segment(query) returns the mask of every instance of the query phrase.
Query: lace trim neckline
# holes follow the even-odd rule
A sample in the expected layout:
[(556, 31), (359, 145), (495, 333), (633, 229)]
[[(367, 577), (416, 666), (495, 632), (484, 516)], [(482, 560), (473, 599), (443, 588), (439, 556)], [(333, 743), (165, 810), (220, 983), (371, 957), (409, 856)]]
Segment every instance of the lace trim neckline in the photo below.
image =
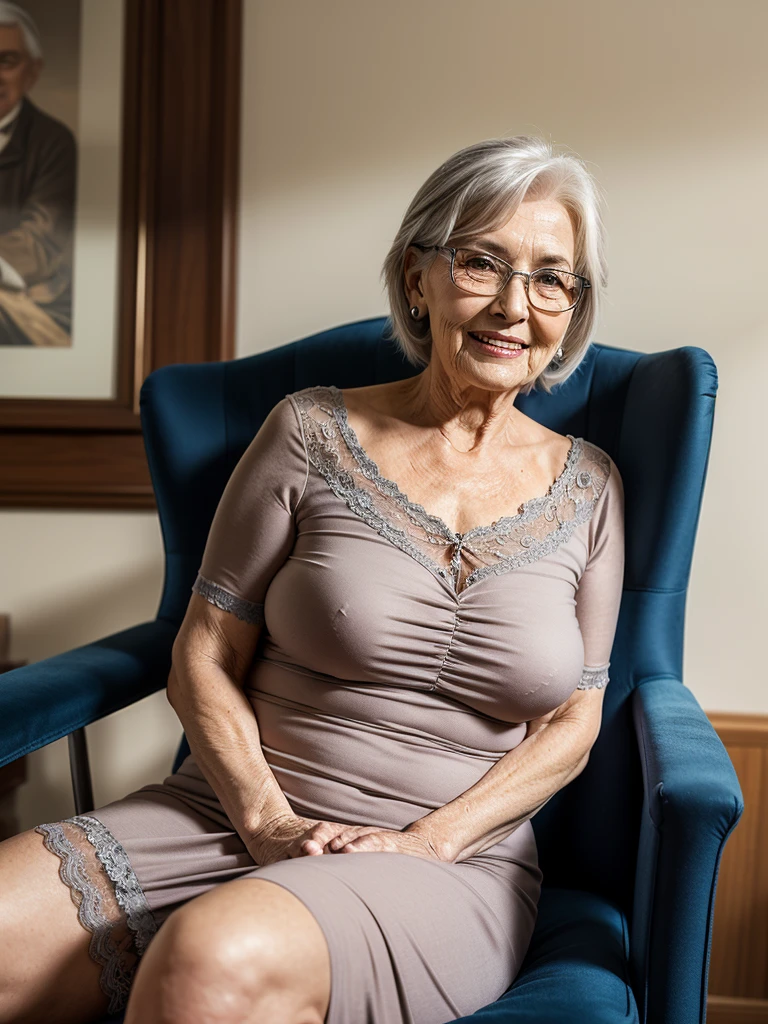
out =
[(500, 517), (492, 523), (473, 527), (463, 533), (455, 532), (438, 516), (430, 514), (421, 504), (410, 500), (394, 481), (382, 475), (377, 464), (364, 449), (348, 419), (348, 410), (341, 390), (335, 385), (328, 385), (327, 389), (332, 398), (338, 414), (337, 423), (347, 445), (364, 473), (380, 490), (396, 499), (403, 508), (417, 514), (431, 523), (451, 541), (458, 540), (478, 534), (486, 534), (500, 527), (505, 528), (518, 521), (528, 521), (561, 499), (576, 470), (582, 448), (582, 439), (568, 433), (571, 444), (564, 466), (545, 494), (528, 499), (520, 504), (517, 513)]

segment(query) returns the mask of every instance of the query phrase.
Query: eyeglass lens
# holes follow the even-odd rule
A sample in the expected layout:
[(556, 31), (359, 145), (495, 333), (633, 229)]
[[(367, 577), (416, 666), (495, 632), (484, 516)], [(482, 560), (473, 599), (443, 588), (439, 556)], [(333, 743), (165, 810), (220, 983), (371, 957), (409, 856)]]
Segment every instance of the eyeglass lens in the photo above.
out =
[[(457, 286), (473, 294), (489, 296), (497, 295), (505, 287), (510, 272), (507, 266), (486, 253), (468, 249), (457, 249), (454, 261), (454, 280)], [(544, 311), (565, 311), (577, 303), (582, 291), (582, 281), (578, 276), (558, 269), (542, 268), (531, 273), (529, 288), (529, 299), (532, 305)]]

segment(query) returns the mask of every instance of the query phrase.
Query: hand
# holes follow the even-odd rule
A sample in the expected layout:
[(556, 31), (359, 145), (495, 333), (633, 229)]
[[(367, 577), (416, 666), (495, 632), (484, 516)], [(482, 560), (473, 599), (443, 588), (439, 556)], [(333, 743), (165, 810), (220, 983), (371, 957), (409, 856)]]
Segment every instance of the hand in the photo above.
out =
[(339, 853), (380, 852), (398, 852), (427, 859), (448, 862), (453, 861), (446, 849), (438, 846), (429, 835), (415, 830), (402, 831), (370, 826), (345, 826), (342, 831), (327, 844), (331, 852)]
[(352, 825), (333, 821), (311, 819), (292, 814), (278, 817), (263, 826), (246, 845), (256, 865), (262, 866), (282, 859), (336, 853), (353, 853), (378, 851), (403, 853), (428, 859), (450, 862), (453, 858), (427, 834), (418, 831), (418, 821), (406, 827), (406, 831), (391, 830), (377, 826)]
[(320, 855), (330, 852), (328, 845), (331, 840), (345, 830), (356, 827), (344, 823), (306, 818), (295, 814), (286, 814), (273, 819), (263, 825), (259, 830), (246, 844), (248, 850), (256, 864), (263, 866), (279, 860), (305, 856)]

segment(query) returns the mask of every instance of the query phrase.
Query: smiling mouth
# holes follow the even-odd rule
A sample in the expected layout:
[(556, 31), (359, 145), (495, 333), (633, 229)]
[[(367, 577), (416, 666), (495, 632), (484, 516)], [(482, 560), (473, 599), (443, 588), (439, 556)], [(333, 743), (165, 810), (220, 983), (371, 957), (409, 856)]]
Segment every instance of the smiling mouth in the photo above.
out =
[(474, 340), (486, 345), (513, 350), (519, 350), (528, 348), (529, 346), (523, 343), (510, 341), (504, 341), (497, 339), (488, 339), (484, 338), (472, 331), (467, 332)]

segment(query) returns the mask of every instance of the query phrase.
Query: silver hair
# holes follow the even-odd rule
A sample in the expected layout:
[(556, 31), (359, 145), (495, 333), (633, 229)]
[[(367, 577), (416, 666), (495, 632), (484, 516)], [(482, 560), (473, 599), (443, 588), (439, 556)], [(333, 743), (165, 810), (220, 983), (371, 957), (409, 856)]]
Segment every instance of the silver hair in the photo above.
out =
[(22, 34), (27, 52), (33, 60), (42, 59), (42, 50), (39, 33), (35, 22), (31, 15), (16, 4), (5, 0), (0, 0), (0, 24), (5, 26), (14, 25), (18, 26)]
[[(519, 388), (525, 396), (536, 387), (548, 393), (572, 374), (583, 359), (595, 330), (607, 282), (606, 239), (602, 212), (603, 192), (582, 159), (570, 153), (557, 153), (550, 142), (534, 136), (522, 135), (508, 138), (494, 138), (475, 143), (453, 154), (428, 177), (411, 201), (383, 265), (381, 275), (388, 294), (390, 309), (387, 338), (394, 339), (411, 365), (425, 367), (431, 358), (432, 335), (428, 317), (417, 321), (411, 318), (404, 283), (404, 259), (410, 244), (443, 245), (461, 243), (476, 234), (497, 228), (511, 217), (524, 199), (552, 198), (561, 202), (572, 217), (575, 237), (574, 271), (590, 279), (591, 287), (584, 292), (562, 340), (563, 358), (549, 364), (539, 375)], [(412, 268), (426, 270), (438, 256), (437, 251), (419, 252)]]

